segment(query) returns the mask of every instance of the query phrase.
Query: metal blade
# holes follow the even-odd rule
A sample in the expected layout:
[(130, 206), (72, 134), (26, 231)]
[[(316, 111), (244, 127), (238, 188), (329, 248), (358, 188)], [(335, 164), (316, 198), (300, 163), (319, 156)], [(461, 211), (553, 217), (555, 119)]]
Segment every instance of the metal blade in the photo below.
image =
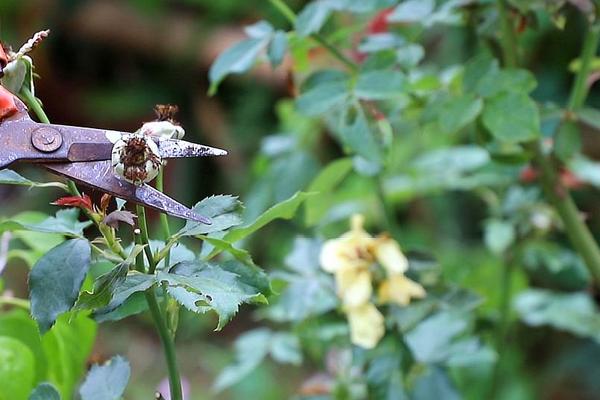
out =
[(154, 138), (158, 146), (161, 157), (166, 159), (173, 158), (203, 157), (208, 156), (220, 156), (227, 155), (227, 151), (220, 149), (181, 140), (175, 139)]
[(114, 174), (113, 169), (109, 161), (97, 161), (95, 162), (57, 163), (49, 163), (43, 164), (46, 168), (58, 174), (69, 178), (79, 183), (99, 190), (120, 198), (149, 207), (173, 216), (206, 224), (212, 224), (211, 220), (194, 212), (194, 211), (148, 185), (137, 186), (125, 181)]

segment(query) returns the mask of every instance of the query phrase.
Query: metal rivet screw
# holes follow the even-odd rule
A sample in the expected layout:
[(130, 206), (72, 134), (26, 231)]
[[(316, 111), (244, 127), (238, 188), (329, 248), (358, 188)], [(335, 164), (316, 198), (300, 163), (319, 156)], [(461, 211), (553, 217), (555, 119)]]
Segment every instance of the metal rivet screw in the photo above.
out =
[(56, 150), (61, 147), (63, 141), (62, 136), (57, 130), (50, 128), (46, 127), (42, 127), (35, 130), (32, 134), (32, 143), (37, 150), (44, 152), (52, 152)]

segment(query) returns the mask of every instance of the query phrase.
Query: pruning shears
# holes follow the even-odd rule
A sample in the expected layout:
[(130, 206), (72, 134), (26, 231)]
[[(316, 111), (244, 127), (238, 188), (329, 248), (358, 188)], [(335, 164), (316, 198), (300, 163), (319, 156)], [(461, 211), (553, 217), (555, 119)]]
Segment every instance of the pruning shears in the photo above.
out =
[[(0, 88), (0, 170), (15, 162), (37, 163), (54, 173), (64, 176), (78, 183), (107, 193), (119, 198), (151, 208), (179, 218), (210, 224), (210, 219), (197, 214), (193, 210), (146, 184), (137, 185), (129, 182), (116, 175), (110, 162), (114, 139), (128, 133), (109, 130), (51, 124), (39, 123), (32, 120), (24, 103), (1, 86)], [(177, 139), (152, 137), (159, 150), (162, 159), (227, 155), (227, 151)]]

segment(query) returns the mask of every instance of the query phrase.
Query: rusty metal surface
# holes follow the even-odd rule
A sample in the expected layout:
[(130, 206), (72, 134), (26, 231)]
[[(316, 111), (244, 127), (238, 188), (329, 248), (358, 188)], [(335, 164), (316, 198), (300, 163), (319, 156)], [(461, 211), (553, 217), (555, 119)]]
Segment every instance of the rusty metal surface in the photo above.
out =
[(114, 196), (158, 210), (177, 217), (191, 220), (207, 224), (211, 223), (210, 219), (197, 214), (192, 210), (146, 184), (139, 186), (134, 185), (120, 178), (113, 173), (113, 169), (109, 161), (100, 161), (98, 162), (62, 163), (56, 163), (42, 164), (48, 169), (56, 173), (69, 178), (79, 183), (108, 193)]
[[(114, 139), (126, 133), (90, 128), (38, 123), (31, 120), (23, 103), (15, 97), (15, 101), (19, 112), (0, 123), (0, 169), (18, 161), (42, 163), (46, 168), (58, 174), (69, 178), (79, 183), (113, 195), (120, 198), (149, 207), (174, 216), (207, 224), (211, 223), (210, 219), (199, 215), (190, 209), (148, 185), (137, 186), (122, 179), (115, 174), (110, 162)], [(166, 139), (154, 137), (162, 157), (166, 159), (172, 158), (215, 156), (228, 154), (224, 150), (175, 139)]]

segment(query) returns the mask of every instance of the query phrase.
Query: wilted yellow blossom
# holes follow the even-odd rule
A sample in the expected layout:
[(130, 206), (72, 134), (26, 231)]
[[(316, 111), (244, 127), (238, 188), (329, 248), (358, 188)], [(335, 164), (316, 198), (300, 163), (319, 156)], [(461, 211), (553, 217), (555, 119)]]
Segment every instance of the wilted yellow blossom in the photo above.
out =
[(423, 298), (426, 294), (424, 288), (419, 284), (411, 280), (402, 274), (399, 274), (390, 276), (380, 284), (378, 292), (379, 300), (383, 303), (395, 303), (402, 306), (407, 306), (410, 302), (411, 298)]
[(324, 270), (335, 275), (337, 293), (341, 300), (350, 325), (351, 340), (354, 344), (367, 348), (375, 347), (385, 332), (384, 317), (371, 301), (373, 289), (373, 282), (372, 269), (377, 261), (386, 272), (386, 277), (381, 284), (378, 291), (379, 300), (383, 303), (396, 303), (400, 305), (407, 305), (412, 298), (421, 298), (425, 296), (425, 291), (422, 286), (404, 276), (404, 272), (408, 269), (408, 261), (402, 252), (397, 242), (386, 236), (374, 238), (363, 229), (364, 216), (360, 215), (353, 215), (351, 222), (351, 230), (338, 238), (326, 241), (321, 251), (320, 258), (321, 265)]
[(383, 336), (385, 332), (384, 317), (373, 304), (367, 303), (346, 310), (348, 320), (350, 327), (351, 339), (352, 343), (367, 349), (374, 348)]

